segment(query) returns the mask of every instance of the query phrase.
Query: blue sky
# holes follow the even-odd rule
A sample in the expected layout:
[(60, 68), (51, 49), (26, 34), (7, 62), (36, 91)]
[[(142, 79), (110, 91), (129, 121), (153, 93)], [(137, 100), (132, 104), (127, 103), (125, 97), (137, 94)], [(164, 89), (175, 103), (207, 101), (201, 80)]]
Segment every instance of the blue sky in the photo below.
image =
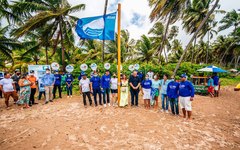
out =
[[(117, 4), (120, 3), (122, 4), (122, 29), (127, 29), (130, 33), (131, 38), (138, 39), (144, 34), (147, 34), (149, 30), (153, 25), (153, 23), (150, 23), (149, 18), (148, 18), (151, 11), (151, 9), (148, 5), (148, 1), (146, 0), (108, 0), (109, 2), (108, 13), (112, 12), (117, 10)], [(84, 17), (102, 15), (104, 10), (104, 6), (105, 0), (69, 0), (69, 2), (73, 5), (79, 4), (82, 3), (86, 4), (86, 8), (85, 11), (76, 13), (74, 15), (80, 18)], [(230, 11), (234, 9), (240, 9), (240, 0), (220, 0), (221, 9), (226, 11)], [(186, 33), (182, 28), (181, 30), (181, 22), (177, 22), (175, 25), (179, 26), (179, 34), (177, 38), (184, 44), (185, 46), (190, 39), (192, 37)], [(218, 33), (218, 35), (224, 35), (229, 33), (233, 29), (229, 29)], [(216, 18), (219, 22), (223, 16), (224, 15), (218, 14), (217, 13)], [(216, 36), (211, 40), (214, 41), (216, 37)]]

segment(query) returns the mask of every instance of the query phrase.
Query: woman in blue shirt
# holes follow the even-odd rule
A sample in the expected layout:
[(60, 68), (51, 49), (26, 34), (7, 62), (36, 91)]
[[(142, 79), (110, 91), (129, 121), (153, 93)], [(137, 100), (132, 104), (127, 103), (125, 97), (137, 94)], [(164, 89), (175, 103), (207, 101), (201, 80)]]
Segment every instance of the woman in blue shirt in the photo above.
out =
[(154, 79), (152, 81), (152, 85), (151, 89), (152, 87), (151, 94), (151, 99), (152, 97), (151, 101), (151, 105), (154, 105), (154, 108), (157, 109), (158, 107), (158, 101), (159, 93), (160, 81), (158, 77), (158, 75), (154, 75)]
[(145, 78), (145, 80), (143, 80), (141, 84), (142, 88), (143, 97), (144, 101), (144, 104), (146, 109), (150, 109), (150, 104), (151, 94), (151, 90), (152, 82), (149, 78), (149, 77), (148, 73)]

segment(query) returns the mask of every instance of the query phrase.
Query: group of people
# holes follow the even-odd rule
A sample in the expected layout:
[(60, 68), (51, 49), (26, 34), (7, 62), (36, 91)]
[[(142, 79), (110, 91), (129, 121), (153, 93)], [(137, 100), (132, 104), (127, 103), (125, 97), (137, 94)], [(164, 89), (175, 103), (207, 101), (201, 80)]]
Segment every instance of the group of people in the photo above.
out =
[[(143, 94), (144, 105), (146, 109), (150, 109), (152, 107), (158, 110), (158, 97), (161, 96), (161, 111), (168, 113), (169, 109), (169, 102), (171, 107), (171, 111), (173, 115), (179, 115), (179, 102), (182, 109), (184, 118), (191, 119), (191, 110), (192, 112), (191, 102), (194, 97), (194, 89), (192, 83), (186, 79), (186, 75), (182, 73), (180, 82), (176, 81), (173, 76), (169, 79), (167, 74), (163, 75), (163, 79), (159, 79), (158, 75), (154, 73), (150, 70), (144, 77), (143, 73), (137, 71), (133, 71), (129, 78), (125, 74), (121, 74), (121, 78), (119, 83), (116, 73), (110, 74), (110, 70), (106, 70), (104, 75), (100, 76), (98, 72), (94, 71), (89, 79), (84, 71), (80, 73), (79, 80), (79, 87), (80, 93), (83, 97), (83, 103), (86, 108), (87, 106), (87, 98), (91, 107), (93, 103), (91, 95), (93, 95), (94, 103), (95, 106), (102, 105), (105, 107), (110, 106), (117, 106), (124, 107), (128, 105), (129, 90), (130, 88), (131, 106), (135, 106), (138, 107), (139, 103), (139, 93)], [(0, 89), (4, 94), (6, 106), (9, 107), (9, 98), (12, 96), (16, 104), (24, 105), (24, 108), (37, 104), (34, 99), (37, 88), (38, 80), (35, 76), (33, 70), (31, 70), (29, 75), (25, 74), (21, 75), (17, 72), (11, 77), (9, 73), (5, 73), (4, 79), (0, 80)], [(57, 89), (59, 93), (59, 98), (62, 98), (62, 81), (65, 82), (67, 93), (67, 98), (72, 97), (73, 79), (74, 81), (73, 75), (69, 73), (65, 75), (60, 75), (57, 70), (53, 75), (47, 67), (45, 75), (41, 79), (41, 83), (44, 88), (45, 100), (45, 105), (55, 100)], [(117, 93), (120, 92), (120, 100), (118, 103)], [(120, 86), (119, 92), (118, 90), (118, 86)]]

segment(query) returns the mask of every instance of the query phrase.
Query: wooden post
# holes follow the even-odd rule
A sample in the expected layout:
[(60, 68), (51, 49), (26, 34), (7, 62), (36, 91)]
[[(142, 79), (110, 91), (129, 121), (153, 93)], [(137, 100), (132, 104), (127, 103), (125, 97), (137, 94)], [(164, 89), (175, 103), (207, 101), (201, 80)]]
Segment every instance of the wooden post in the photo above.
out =
[[(119, 2), (118, 7), (118, 34), (117, 38), (118, 50), (118, 68), (117, 66), (118, 72), (117, 71), (118, 77), (118, 83), (122, 82), (121, 81), (120, 79), (121, 67), (121, 41), (120, 37), (121, 39), (120, 33), (121, 35), (121, 5)], [(118, 84), (118, 106), (120, 102), (120, 84)]]

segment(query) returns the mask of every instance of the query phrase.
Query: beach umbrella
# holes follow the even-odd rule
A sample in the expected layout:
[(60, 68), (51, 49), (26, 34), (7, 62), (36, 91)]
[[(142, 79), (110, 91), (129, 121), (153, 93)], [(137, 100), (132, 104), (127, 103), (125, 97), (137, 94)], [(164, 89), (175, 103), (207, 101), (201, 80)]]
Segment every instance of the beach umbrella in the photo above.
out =
[(224, 73), (228, 71), (222, 69), (215, 66), (208, 66), (206, 67), (198, 70), (196, 71), (203, 72), (211, 72), (220, 73)]

